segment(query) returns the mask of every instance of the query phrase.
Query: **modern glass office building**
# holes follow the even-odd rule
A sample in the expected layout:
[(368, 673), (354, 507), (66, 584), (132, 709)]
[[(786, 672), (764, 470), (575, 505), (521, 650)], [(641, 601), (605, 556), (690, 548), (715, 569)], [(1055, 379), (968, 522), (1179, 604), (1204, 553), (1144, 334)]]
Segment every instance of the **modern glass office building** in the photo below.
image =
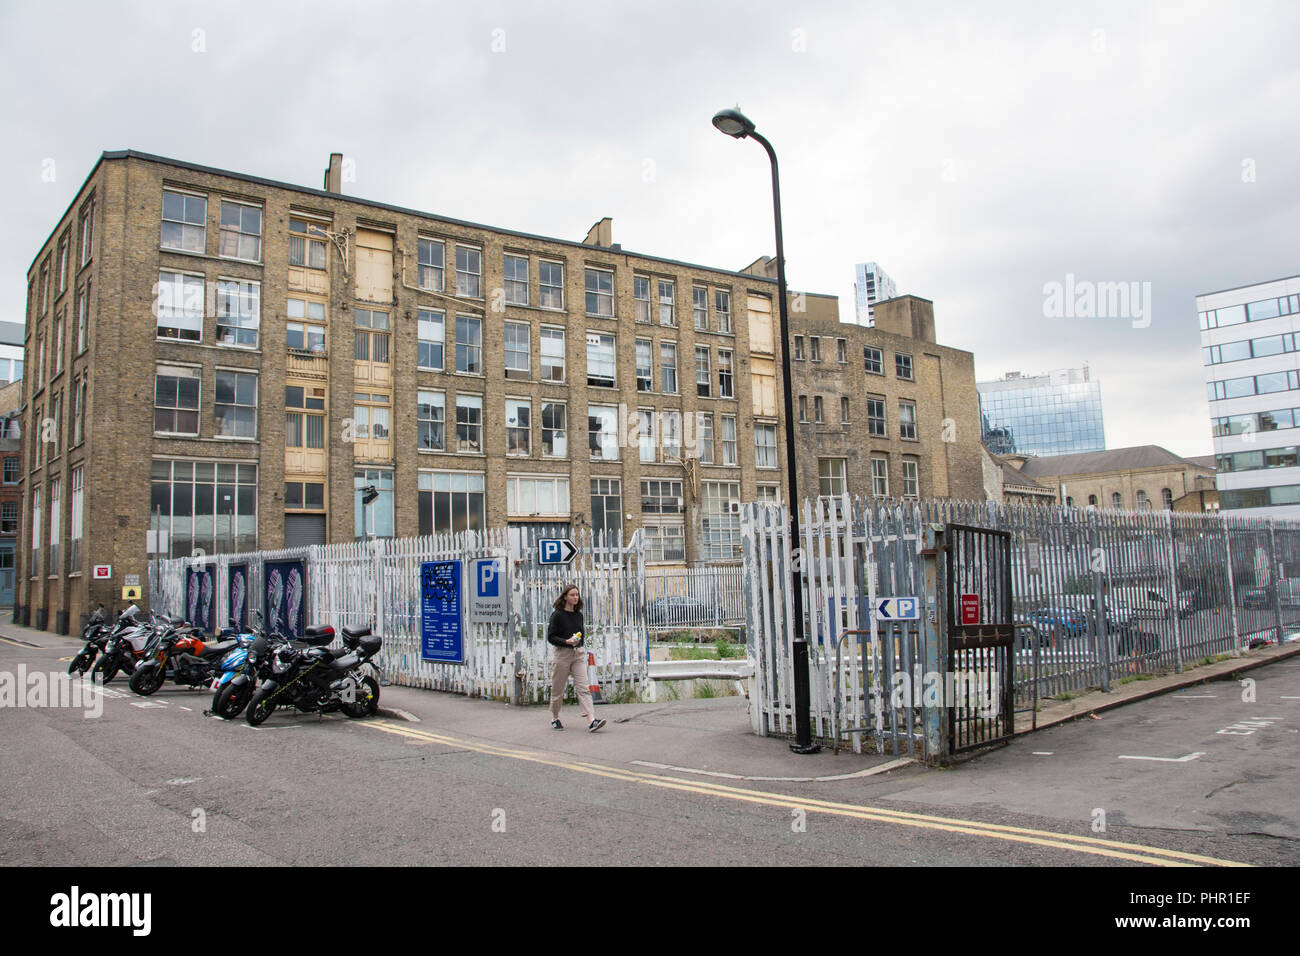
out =
[(1091, 379), (1089, 369), (1085, 366), (1079, 369), (1064, 369), (1037, 376), (1009, 373), (1000, 380), (977, 384), (981, 413), (982, 439), (992, 452), (999, 454), (1027, 454), (1047, 456), (1104, 450), (1105, 439), (1100, 383)]
[(857, 324), (869, 327), (874, 326), (874, 306), (876, 302), (883, 301), (897, 297), (897, 288), (893, 279), (874, 262), (868, 262), (855, 265), (855, 311)]
[(1300, 350), (1300, 275), (1288, 278), (1196, 296), (1199, 317), (1221, 511), (1268, 517), (1300, 518)]

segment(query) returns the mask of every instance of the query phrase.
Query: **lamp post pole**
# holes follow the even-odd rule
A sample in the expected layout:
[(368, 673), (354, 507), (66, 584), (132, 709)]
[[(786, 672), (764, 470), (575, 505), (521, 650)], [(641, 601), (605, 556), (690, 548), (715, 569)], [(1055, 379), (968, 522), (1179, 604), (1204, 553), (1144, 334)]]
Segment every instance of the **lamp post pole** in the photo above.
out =
[(802, 754), (816, 754), (821, 747), (811, 742), (808, 648), (804, 635), (804, 619), (801, 540), (798, 510), (797, 477), (793, 423), (794, 419), (788, 300), (779, 187), (778, 160), (769, 140), (757, 132), (753, 123), (737, 110), (722, 110), (713, 117), (713, 125), (724, 133), (738, 139), (749, 137), (759, 142), (768, 154), (771, 166), (775, 227), (779, 322), (782, 347), (782, 367), (786, 460), (789, 495), (790, 533), (795, 564), (793, 576), (794, 588), (791, 596), (794, 624), (794, 638), (792, 642), (795, 707), (796, 741), (791, 746), (792, 751)]

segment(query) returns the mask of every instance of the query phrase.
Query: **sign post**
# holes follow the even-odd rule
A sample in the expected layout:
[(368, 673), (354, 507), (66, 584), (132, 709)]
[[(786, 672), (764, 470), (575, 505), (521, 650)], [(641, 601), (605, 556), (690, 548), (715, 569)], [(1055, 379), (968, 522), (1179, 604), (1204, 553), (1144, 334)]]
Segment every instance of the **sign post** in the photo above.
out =
[(438, 663), (464, 663), (463, 637), (463, 614), (461, 594), (461, 561), (436, 561), (421, 563), (420, 586), (421, 660)]

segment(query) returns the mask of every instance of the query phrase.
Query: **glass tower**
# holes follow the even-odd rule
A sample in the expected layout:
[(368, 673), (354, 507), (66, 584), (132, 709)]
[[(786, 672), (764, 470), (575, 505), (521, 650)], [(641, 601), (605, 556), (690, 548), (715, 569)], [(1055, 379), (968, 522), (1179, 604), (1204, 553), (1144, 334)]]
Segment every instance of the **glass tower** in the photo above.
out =
[(895, 281), (874, 262), (868, 262), (855, 265), (855, 300), (857, 324), (869, 327), (874, 326), (874, 313), (873, 308), (875, 303), (898, 297)]
[(1104, 425), (1099, 381), (1092, 381), (1087, 366), (1080, 369), (1063, 369), (1035, 377), (1011, 373), (997, 381), (977, 383), (982, 425), (982, 439), (993, 453), (1047, 456), (1104, 450), (1105, 446)]

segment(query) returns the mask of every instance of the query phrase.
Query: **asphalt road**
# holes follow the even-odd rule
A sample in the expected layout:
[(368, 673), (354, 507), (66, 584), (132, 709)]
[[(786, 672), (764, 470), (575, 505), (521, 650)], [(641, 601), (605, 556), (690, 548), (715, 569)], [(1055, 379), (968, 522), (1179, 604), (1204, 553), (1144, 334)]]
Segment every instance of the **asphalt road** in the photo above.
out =
[[(601, 708), (611, 725), (599, 734), (584, 734), (570, 706), (563, 735), (548, 730), (546, 712), (393, 687), (384, 688), (382, 704), (417, 719), (350, 719), (277, 713), (261, 729), (204, 715), (211, 694), (168, 687), (148, 700), (131, 695), (121, 677), (109, 685), (101, 717), (86, 719), (78, 708), (0, 707), (0, 863), (70, 865), (194, 864), (839, 865), (1163, 865), (1193, 863), (1296, 864), (1300, 806), (1295, 797), (1300, 699), (1300, 661), (1257, 670), (1256, 703), (1243, 704), (1236, 684), (1147, 702), (1029, 737), (946, 772), (913, 767), (845, 779), (795, 780), (780, 777), (862, 774), (884, 761), (850, 754), (795, 757), (782, 742), (750, 735), (742, 700)], [(78, 642), (42, 634), (33, 648), (0, 639), (0, 673), (63, 671)], [(1184, 762), (1120, 759), (1124, 756), (1177, 758), (1202, 753)]]

